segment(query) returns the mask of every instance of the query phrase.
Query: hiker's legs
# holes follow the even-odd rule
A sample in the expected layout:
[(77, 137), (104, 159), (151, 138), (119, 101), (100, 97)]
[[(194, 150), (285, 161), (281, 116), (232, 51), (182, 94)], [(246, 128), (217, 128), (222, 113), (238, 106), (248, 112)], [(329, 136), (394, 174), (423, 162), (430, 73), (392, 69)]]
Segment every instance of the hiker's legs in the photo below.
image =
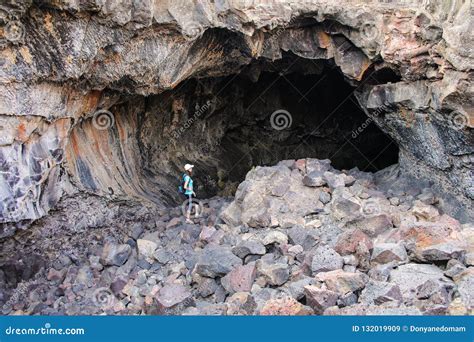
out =
[(186, 214), (186, 219), (189, 220), (190, 220), (190, 219), (192, 208), (193, 203), (192, 198), (192, 194), (188, 194), (190, 195), (186, 195), (188, 200), (188, 208)]

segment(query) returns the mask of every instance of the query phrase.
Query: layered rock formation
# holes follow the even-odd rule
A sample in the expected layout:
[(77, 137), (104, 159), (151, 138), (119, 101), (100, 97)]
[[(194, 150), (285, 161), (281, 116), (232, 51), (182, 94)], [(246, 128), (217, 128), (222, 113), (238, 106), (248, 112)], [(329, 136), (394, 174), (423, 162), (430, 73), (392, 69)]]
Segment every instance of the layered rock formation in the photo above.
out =
[[(188, 145), (184, 156), (170, 134), (180, 132), (193, 118), (200, 122), (202, 112), (212, 112), (217, 89), (203, 90), (198, 99), (180, 98), (177, 86), (188, 80), (217, 79), (207, 83), (225, 87), (217, 78), (241, 74), (256, 82), (268, 63), (284, 61), (286, 55), (296, 56), (302, 73), (325, 76), (324, 68), (336, 66), (347, 82), (356, 88), (354, 93), (363, 111), (399, 146), (401, 171), (436, 182), (439, 191), (445, 194), (443, 210), (463, 220), (472, 218), (473, 183), (472, 84), (472, 9), (469, 1), (403, 1), (391, 3), (380, 1), (348, 1), (343, 3), (325, 0), (265, 1), (254, 0), (190, 1), (10, 1), (3, 2), (0, 9), (1, 41), (0, 100), (1, 139), (0, 218), (3, 223), (1, 236), (8, 236), (23, 225), (47, 214), (63, 195), (82, 190), (115, 200), (135, 198), (160, 204), (173, 200), (164, 195), (172, 180), (165, 173), (176, 173), (187, 155), (196, 156), (201, 150)], [(213, 179), (219, 181), (217, 163), (205, 161)], [(160, 107), (165, 113), (155, 112), (164, 96), (169, 96), (171, 106)], [(140, 136), (156, 137), (163, 139), (154, 145), (148, 140), (143, 147)], [(219, 135), (209, 136), (211, 149), (220, 144)], [(272, 70), (285, 75), (286, 67), (275, 63)], [(207, 126), (192, 125), (202, 128), (199, 134), (207, 135)], [(171, 153), (166, 152), (167, 141), (171, 140)], [(276, 109), (266, 106), (268, 116)], [(248, 163), (258, 164), (258, 157)]]

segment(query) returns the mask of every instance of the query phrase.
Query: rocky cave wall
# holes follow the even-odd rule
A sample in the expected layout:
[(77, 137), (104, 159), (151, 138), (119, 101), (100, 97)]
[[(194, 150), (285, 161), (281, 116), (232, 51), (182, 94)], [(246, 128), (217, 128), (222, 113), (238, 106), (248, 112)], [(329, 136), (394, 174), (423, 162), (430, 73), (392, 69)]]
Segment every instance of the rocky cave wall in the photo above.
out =
[[(430, 1), (387, 4), (376, 1), (236, 1), (139, 1), (119, 2), (111, 1), (71, 1), (5, 2), (1, 6), (0, 97), (1, 140), (0, 145), (0, 219), (2, 223), (28, 222), (46, 214), (64, 194), (80, 190), (107, 189), (109, 195), (138, 193), (159, 203), (164, 199), (148, 192), (150, 177), (141, 177), (146, 170), (136, 171), (140, 156), (129, 152), (142, 148), (135, 136), (149, 134), (139, 117), (149, 109), (160, 108), (160, 96), (190, 79), (202, 80), (238, 74), (259, 60), (279, 61), (287, 52), (311, 61), (332, 60), (342, 72), (347, 82), (356, 88), (354, 94), (367, 115), (396, 142), (400, 150), (400, 167), (417, 177), (432, 179), (447, 196), (446, 210), (458, 218), (472, 218), (473, 183), (472, 42), (472, 9), (470, 1), (454, 0), (444, 2)], [(97, 113), (112, 112), (112, 124), (107, 130), (97, 129)], [(397, 78), (390, 77), (382, 83), (373, 81), (377, 73), (389, 69)], [(164, 130), (173, 130), (187, 119), (183, 117), (160, 127)], [(18, 225), (3, 224), (0, 236), (12, 235)], [(172, 111), (179, 111), (182, 104), (174, 101)], [(87, 164), (93, 164), (96, 177), (88, 171)], [(206, 104), (196, 100), (191, 104), (199, 108)]]

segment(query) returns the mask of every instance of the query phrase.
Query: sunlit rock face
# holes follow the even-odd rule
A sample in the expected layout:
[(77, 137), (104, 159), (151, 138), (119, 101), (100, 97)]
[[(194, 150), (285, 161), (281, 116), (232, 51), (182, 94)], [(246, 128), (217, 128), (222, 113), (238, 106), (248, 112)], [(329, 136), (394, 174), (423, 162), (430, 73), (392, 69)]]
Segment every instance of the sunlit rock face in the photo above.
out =
[[(139, 1), (119, 2), (103, 1), (26, 2), (1, 3), (0, 12), (0, 131), (0, 220), (4, 225), (1, 236), (12, 235), (18, 223), (31, 221), (47, 214), (63, 195), (83, 191), (116, 199), (135, 198), (163, 205), (173, 200), (175, 174), (182, 163), (192, 158), (210, 178), (206, 188), (216, 193), (241, 177), (254, 164), (271, 162), (290, 153), (284, 149), (312, 133), (309, 146), (294, 150), (293, 160), (305, 154), (320, 158), (335, 153), (344, 136), (357, 140), (363, 153), (369, 155), (375, 151), (364, 139), (369, 137), (373, 145), (388, 145), (387, 138), (373, 128), (359, 129), (364, 122), (375, 124), (392, 139), (398, 149), (401, 171), (433, 181), (445, 196), (445, 210), (462, 220), (472, 216), (473, 186), (473, 112), (471, 15), (468, 1), (456, 0), (387, 4), (377, 1), (213, 1)], [(307, 103), (280, 85), (266, 93), (258, 85), (270, 84), (274, 75), (286, 77), (299, 89), (307, 89), (305, 82), (328, 77), (341, 92), (353, 93), (347, 113), (338, 110), (333, 118), (327, 105), (342, 100), (322, 90)], [(267, 131), (271, 114), (279, 108), (291, 112), (293, 121), (289, 130)], [(340, 159), (332, 158), (338, 167), (366, 167), (361, 160), (346, 162), (352, 151), (344, 150)], [(263, 145), (241, 161), (233, 158), (240, 153), (246, 154), (257, 137), (264, 139)], [(248, 102), (260, 93), (259, 107), (247, 110)], [(394, 158), (389, 154), (376, 168), (387, 166)], [(230, 164), (239, 164), (238, 172), (227, 172)], [(265, 148), (275, 151), (273, 158), (262, 152)], [(288, 70), (284, 62), (293, 63), (297, 70)], [(238, 150), (233, 152), (227, 148), (232, 142)], [(327, 117), (332, 117), (323, 126), (317, 126)], [(361, 109), (369, 117), (361, 121)]]

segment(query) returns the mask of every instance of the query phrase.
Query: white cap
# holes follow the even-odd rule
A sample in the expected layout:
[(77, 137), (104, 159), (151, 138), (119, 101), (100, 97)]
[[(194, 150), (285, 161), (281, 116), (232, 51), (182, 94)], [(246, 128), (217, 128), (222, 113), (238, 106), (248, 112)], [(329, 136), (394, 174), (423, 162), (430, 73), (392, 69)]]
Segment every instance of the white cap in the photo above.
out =
[(185, 170), (188, 171), (194, 167), (194, 165), (188, 164), (187, 163), (184, 167)]

